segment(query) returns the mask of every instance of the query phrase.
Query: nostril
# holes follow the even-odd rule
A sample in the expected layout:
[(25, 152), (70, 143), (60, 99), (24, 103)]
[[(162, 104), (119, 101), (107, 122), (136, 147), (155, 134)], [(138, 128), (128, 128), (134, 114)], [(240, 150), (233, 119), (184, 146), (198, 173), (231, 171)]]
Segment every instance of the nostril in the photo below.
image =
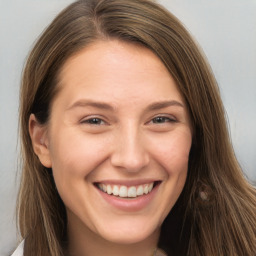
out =
[(126, 154), (122, 155), (122, 154), (123, 153), (119, 152), (117, 154), (112, 157), (111, 162), (113, 166), (121, 168), (129, 172), (137, 172), (141, 170), (147, 166), (149, 162), (149, 159), (144, 155), (140, 155), (134, 156)]
[(113, 166), (121, 168), (129, 172), (135, 172), (139, 171), (149, 164), (150, 157), (149, 156), (146, 149), (145, 148), (145, 143), (140, 140), (137, 135), (131, 136), (133, 135), (130, 134), (134, 132), (127, 133), (127, 136), (124, 136), (121, 141), (118, 141), (117, 145), (118, 145), (112, 153), (111, 158), (111, 163)]

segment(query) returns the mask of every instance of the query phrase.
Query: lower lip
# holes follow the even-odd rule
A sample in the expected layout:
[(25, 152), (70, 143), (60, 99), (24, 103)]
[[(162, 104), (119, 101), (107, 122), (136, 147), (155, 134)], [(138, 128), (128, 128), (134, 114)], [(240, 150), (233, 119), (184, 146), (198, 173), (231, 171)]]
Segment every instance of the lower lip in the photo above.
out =
[(146, 194), (143, 195), (136, 198), (128, 199), (115, 196), (114, 195), (110, 195), (104, 192), (97, 188), (98, 191), (105, 201), (116, 208), (120, 210), (128, 212), (132, 212), (139, 211), (146, 207), (146, 206), (150, 204), (150, 203), (154, 198), (158, 190), (159, 186), (159, 184), (157, 184), (152, 190), (150, 193)]

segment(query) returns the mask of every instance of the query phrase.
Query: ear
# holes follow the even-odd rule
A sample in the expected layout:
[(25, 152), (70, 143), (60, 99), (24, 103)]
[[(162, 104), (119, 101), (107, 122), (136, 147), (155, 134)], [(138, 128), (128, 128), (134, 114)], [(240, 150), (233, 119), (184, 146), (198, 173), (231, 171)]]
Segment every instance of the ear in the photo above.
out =
[(49, 145), (49, 140), (47, 134), (47, 129), (46, 125), (43, 125), (38, 122), (34, 114), (31, 114), (29, 120), (29, 133), (32, 141), (33, 149), (35, 153), (38, 157), (40, 161), (45, 167), (50, 168), (52, 167), (52, 164), (50, 156)]

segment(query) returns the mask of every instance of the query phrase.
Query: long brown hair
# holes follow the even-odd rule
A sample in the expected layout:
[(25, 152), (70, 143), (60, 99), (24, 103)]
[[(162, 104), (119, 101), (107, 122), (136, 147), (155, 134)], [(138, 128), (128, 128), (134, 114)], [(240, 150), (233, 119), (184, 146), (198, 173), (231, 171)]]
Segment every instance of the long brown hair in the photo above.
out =
[(98, 40), (107, 40), (116, 39), (141, 44), (150, 49), (161, 59), (175, 80), (181, 92), (187, 103), (193, 125), (193, 143), (190, 154), (188, 176), (184, 189), (179, 199), (162, 226), (162, 232), (160, 236), (159, 246), (171, 255), (208, 256), (247, 256), (256, 255), (256, 191), (245, 179), (232, 149), (226, 125), (224, 110), (216, 82), (211, 70), (199, 48), (177, 18), (155, 2), (148, 0), (81, 0), (72, 4), (59, 14), (41, 36), (28, 57), (24, 70), (20, 98), (20, 127), (23, 168), (20, 190), (18, 200), (18, 217), (21, 236), (25, 239), (24, 256), (64, 255), (66, 239), (66, 217), (65, 208), (55, 186), (51, 170), (44, 167), (34, 153), (28, 130), (29, 116), (33, 113), (42, 125), (47, 123), (53, 99), (58, 94), (58, 74), (64, 62), (71, 56), (88, 45)]

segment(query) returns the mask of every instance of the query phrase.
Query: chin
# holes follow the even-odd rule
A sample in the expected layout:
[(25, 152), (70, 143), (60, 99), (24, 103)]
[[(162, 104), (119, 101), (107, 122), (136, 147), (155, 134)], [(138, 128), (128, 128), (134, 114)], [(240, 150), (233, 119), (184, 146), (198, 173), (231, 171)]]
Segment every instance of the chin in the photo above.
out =
[(98, 233), (102, 238), (110, 242), (118, 244), (135, 244), (154, 237), (158, 235), (160, 231), (160, 228), (155, 225), (152, 225), (152, 221), (150, 226), (146, 223), (140, 224), (135, 221), (131, 224), (117, 224), (112, 227), (110, 226), (109, 225), (107, 230), (105, 229)]

